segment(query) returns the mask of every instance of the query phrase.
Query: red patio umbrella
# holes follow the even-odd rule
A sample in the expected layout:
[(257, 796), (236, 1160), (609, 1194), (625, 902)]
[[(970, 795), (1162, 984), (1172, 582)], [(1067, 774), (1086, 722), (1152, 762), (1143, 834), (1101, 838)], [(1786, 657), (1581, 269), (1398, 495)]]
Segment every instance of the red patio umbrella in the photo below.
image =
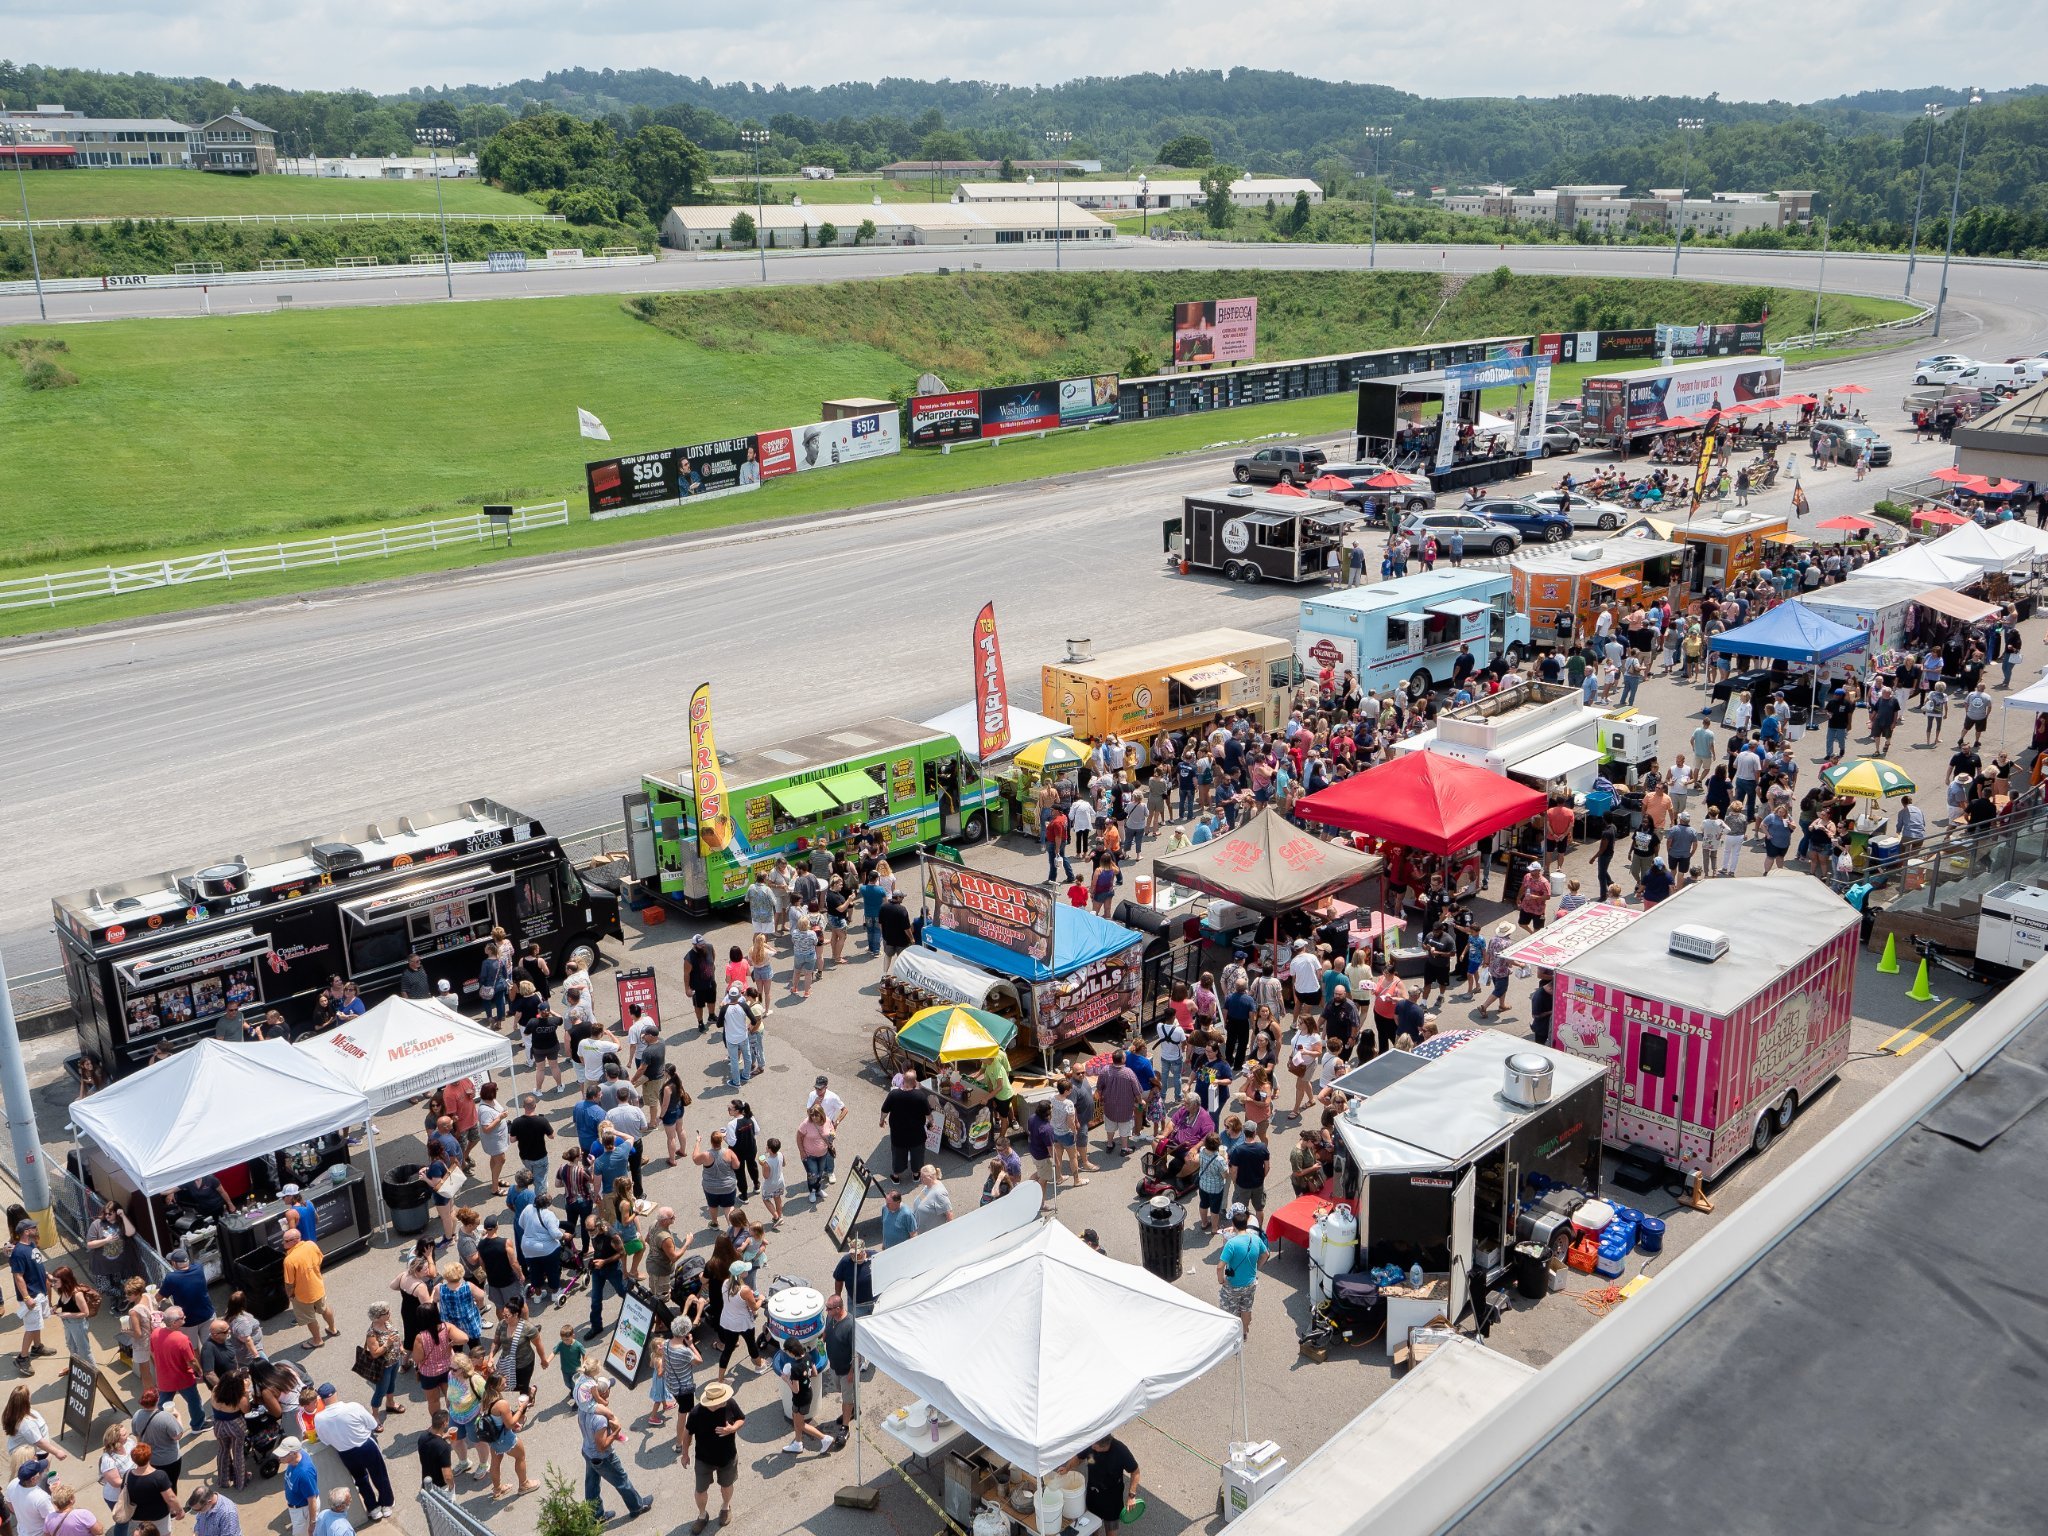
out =
[(1308, 482), (1306, 489), (1312, 492), (1339, 492), (1352, 490), (1352, 482), (1337, 475), (1321, 475)]
[(1952, 484), (1962, 484), (1974, 477), (1954, 466), (1949, 466), (1931, 472), (1930, 478)]
[(2000, 478), (1996, 479), (1980, 476), (1971, 476), (1958, 483), (1963, 487), (1981, 496), (2002, 496), (2009, 495), (2021, 488), (2020, 483)]
[(1915, 522), (1931, 523), (1940, 526), (1958, 526), (1971, 522), (1969, 518), (1943, 508), (1926, 508), (1913, 512), (1911, 520)]
[(1365, 488), (1376, 490), (1393, 490), (1406, 488), (1410, 482), (1408, 477), (1392, 471), (1383, 471), (1363, 481)]
[(1807, 394), (1796, 394), (1783, 397), (1778, 401), (1780, 405), (1802, 407), (1811, 406), (1819, 404), (1818, 398)]
[(1292, 484), (1283, 481), (1274, 485), (1271, 489), (1271, 494), (1298, 497), (1307, 497), (1309, 493), (1305, 490)]
[(1763, 408), (1759, 402), (1739, 402), (1725, 408), (1721, 414), (1726, 415), (1745, 415), (1755, 413)]
[(1854, 515), (1840, 515), (1815, 524), (1816, 528), (1824, 530), (1867, 531), (1877, 526), (1874, 522)]
[(1681, 415), (1667, 418), (1661, 425), (1668, 428), (1691, 428), (1700, 425), (1700, 419), (1690, 416)]
[(1849, 383), (1833, 387), (1833, 393), (1841, 395), (1861, 395), (1870, 393), (1869, 388), (1858, 383)]
[(1547, 802), (1543, 793), (1481, 768), (1425, 750), (1408, 754), (1380, 764), (1297, 802), (1296, 813), (1305, 820), (1367, 833), (1412, 850), (1447, 855), (1469, 847), (1482, 838), (1543, 812)]

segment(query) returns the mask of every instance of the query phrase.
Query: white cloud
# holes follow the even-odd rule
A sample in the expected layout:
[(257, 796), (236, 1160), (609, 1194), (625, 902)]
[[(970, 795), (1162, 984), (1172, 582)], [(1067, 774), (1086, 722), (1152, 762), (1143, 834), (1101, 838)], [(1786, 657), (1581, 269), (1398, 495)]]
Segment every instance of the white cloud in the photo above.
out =
[(708, 8), (625, 0), (310, 0), (240, 10), (223, 26), (216, 8), (181, 0), (87, 0), (54, 8), (0, 0), (0, 50), (20, 61), (317, 87), (394, 91), (422, 85), (505, 82), (560, 67), (661, 68), (714, 79), (814, 85), (891, 75), (1049, 83), (1084, 75), (1245, 65), (1391, 85), (1424, 95), (1691, 94), (1806, 100), (1870, 88), (2031, 82), (2048, 76), (2048, 30), (2013, 26), (2010, 13), (1974, 0), (1859, 0), (1821, 11), (1762, 0), (1464, 0), (1412, 10), (1321, 0), (1268, 0), (1254, 11), (1223, 0), (1051, 0), (992, 12), (890, 0), (767, 0)]

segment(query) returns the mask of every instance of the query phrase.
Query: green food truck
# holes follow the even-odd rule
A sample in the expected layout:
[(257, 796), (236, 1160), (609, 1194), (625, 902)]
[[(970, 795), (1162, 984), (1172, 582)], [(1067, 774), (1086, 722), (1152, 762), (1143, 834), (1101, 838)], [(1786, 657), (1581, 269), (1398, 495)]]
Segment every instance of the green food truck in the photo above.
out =
[(893, 717), (884, 717), (720, 759), (734, 828), (731, 846), (705, 857), (698, 846), (695, 798), (686, 768), (671, 777), (643, 776), (640, 793), (625, 797), (625, 817), (632, 874), (664, 902), (695, 914), (741, 903), (755, 867), (808, 850), (817, 842), (836, 845), (873, 830), (885, 835), (890, 853), (936, 842), (981, 839), (1002, 807), (997, 781), (985, 777), (954, 735)]

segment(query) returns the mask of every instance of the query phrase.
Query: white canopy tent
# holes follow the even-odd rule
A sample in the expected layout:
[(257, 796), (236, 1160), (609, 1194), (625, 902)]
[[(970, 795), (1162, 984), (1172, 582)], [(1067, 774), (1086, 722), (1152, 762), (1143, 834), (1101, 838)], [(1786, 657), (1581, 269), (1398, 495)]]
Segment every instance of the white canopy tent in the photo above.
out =
[(2048, 677), (2008, 695), (2003, 702), (2005, 708), (2026, 710), (2036, 712), (2048, 712)]
[(1969, 564), (1986, 571), (2006, 571), (2027, 567), (2033, 558), (2031, 551), (2009, 537), (1995, 539), (1985, 528), (1974, 523), (1967, 523), (1956, 527), (1924, 547), (1940, 557)]
[(427, 1093), (456, 1079), (513, 1069), (513, 1052), (508, 1039), (439, 1005), (394, 995), (338, 1027), (297, 1041), (294, 1047), (342, 1082), (362, 1093), (377, 1113)]
[(2048, 562), (2048, 530), (2032, 526), (2016, 519), (2009, 522), (2000, 522), (1984, 525), (1982, 531), (1994, 544), (2026, 553), (2031, 560)]
[(919, 1394), (1012, 1464), (1042, 1476), (1240, 1350), (1241, 1326), (1232, 1316), (1139, 1268), (1098, 1254), (1056, 1221), (1009, 1231), (953, 1264), (891, 1285), (858, 1328), (858, 1352), (892, 1379)]
[[(1072, 729), (1067, 723), (1008, 704), (1009, 742), (984, 766), (992, 766), (1006, 760), (1036, 741), (1071, 734)], [(971, 700), (921, 723), (928, 728), (952, 734), (961, 744), (969, 760), (979, 762), (979, 707)]]
[(144, 1195), (160, 1195), (195, 1178), (370, 1119), (369, 1099), (285, 1041), (226, 1042), (204, 1037), (191, 1047), (73, 1103), (71, 1126), (93, 1143)]
[(1866, 565), (1857, 572), (1859, 577), (1910, 580), (1924, 585), (1959, 589), (1980, 579), (1983, 573), (1977, 564), (1949, 558), (1935, 553), (1931, 545), (1910, 545)]

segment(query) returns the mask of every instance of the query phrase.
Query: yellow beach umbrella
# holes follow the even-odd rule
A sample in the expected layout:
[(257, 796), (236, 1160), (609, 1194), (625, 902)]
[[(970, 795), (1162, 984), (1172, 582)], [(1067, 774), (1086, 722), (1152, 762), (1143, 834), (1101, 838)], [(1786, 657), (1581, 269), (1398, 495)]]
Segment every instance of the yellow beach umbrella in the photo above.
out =
[(1055, 736), (1033, 742), (1015, 754), (1014, 761), (1020, 766), (1038, 773), (1086, 762), (1089, 750), (1080, 743), (1068, 737)]
[[(941, 1005), (918, 1011), (900, 1028), (898, 1037), (922, 1053), (935, 1054), (940, 1063), (987, 1059), (1003, 1049), (998, 1036), (1007, 1037), (1014, 1033), (1014, 1025), (999, 1016), (977, 1009), (956, 1005)], [(930, 1052), (929, 1042), (935, 1037), (938, 1043), (935, 1053)]]
[(1837, 764), (1823, 771), (1823, 778), (1837, 793), (1874, 799), (1915, 792), (1916, 784), (1908, 772), (1888, 759), (1860, 758)]

